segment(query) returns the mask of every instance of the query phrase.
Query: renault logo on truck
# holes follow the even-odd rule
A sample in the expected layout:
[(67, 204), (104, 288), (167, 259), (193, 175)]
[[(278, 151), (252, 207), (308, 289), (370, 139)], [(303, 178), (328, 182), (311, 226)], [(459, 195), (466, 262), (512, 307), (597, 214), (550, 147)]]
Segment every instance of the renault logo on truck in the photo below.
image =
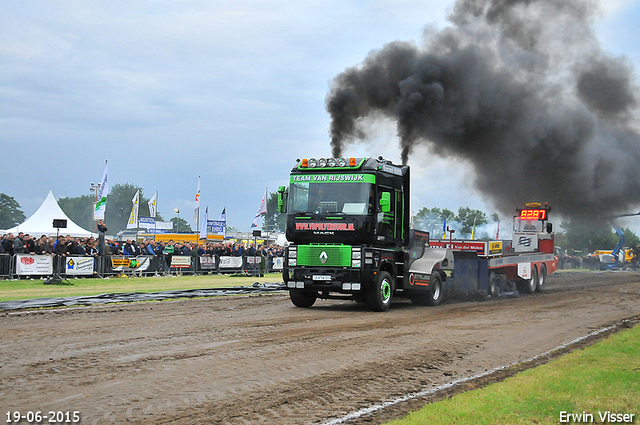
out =
[(328, 258), (328, 256), (326, 252), (324, 251), (320, 254), (319, 258), (322, 264), (325, 264), (327, 262)]

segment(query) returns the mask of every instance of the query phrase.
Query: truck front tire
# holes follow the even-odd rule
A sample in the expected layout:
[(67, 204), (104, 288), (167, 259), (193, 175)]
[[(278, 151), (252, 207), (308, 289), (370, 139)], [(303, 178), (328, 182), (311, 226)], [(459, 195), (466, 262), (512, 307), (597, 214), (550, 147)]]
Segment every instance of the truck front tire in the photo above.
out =
[(367, 294), (367, 303), (373, 311), (387, 311), (390, 307), (392, 299), (394, 287), (394, 281), (391, 275), (385, 271), (378, 272), (378, 275), (374, 285)]
[(309, 308), (313, 306), (317, 298), (317, 293), (307, 292), (297, 289), (290, 289), (290, 297), (291, 301), (296, 307), (305, 308)]

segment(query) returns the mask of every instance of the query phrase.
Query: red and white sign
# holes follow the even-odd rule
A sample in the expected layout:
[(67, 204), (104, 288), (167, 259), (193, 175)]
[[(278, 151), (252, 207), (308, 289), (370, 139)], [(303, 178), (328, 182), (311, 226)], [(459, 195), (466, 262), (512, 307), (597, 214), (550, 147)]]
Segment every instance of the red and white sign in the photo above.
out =
[(18, 275), (51, 275), (53, 272), (53, 265), (52, 256), (42, 255), (16, 254), (16, 271)]
[(429, 243), (430, 247), (437, 247), (451, 249), (457, 251), (461, 251), (476, 252), (480, 255), (487, 255), (487, 243), (482, 241), (465, 241), (455, 240), (451, 241), (441, 240), (430, 240)]
[(171, 268), (190, 268), (191, 266), (191, 257), (189, 256), (177, 256), (175, 255), (171, 257)]

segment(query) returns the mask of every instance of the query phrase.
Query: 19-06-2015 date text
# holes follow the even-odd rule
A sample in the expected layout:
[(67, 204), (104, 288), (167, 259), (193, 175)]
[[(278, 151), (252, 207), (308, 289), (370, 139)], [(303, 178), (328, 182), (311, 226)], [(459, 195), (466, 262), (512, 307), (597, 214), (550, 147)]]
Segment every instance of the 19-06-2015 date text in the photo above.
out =
[(49, 411), (45, 412), (39, 411), (29, 411), (25, 412), (15, 411), (6, 411), (6, 423), (16, 423), (24, 421), (37, 424), (46, 423), (51, 424), (56, 423), (60, 424), (65, 423), (78, 423), (81, 419), (79, 411)]

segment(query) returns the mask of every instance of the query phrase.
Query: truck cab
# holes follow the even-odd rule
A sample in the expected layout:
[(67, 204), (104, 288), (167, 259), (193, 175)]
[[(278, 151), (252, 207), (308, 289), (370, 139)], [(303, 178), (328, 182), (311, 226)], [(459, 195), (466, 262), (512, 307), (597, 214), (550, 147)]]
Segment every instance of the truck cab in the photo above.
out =
[(409, 167), (396, 165), (383, 158), (313, 158), (298, 160), (291, 171), (289, 186), (279, 188), (279, 212), (286, 212), (286, 238), (291, 243), (286, 249), (283, 279), (289, 289), (293, 305), (309, 308), (318, 298), (348, 297), (368, 302), (374, 310), (386, 310), (404, 272), (404, 247), (409, 244)]

